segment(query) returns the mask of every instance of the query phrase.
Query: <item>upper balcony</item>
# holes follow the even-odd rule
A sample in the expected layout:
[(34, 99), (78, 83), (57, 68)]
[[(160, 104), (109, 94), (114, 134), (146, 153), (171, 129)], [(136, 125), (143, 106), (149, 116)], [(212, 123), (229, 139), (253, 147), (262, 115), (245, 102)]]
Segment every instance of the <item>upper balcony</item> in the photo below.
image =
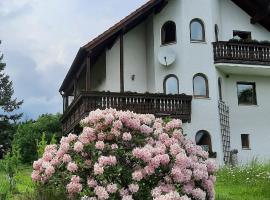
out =
[(219, 63), (245, 64), (250, 65), (269, 65), (270, 67), (270, 43), (259, 43), (253, 42), (247, 43), (239, 41), (235, 42), (228, 41), (218, 41), (220, 42), (215, 42), (213, 43), (214, 51), (214, 60), (216, 64)]
[(158, 94), (146, 93), (142, 94), (138, 93), (124, 93), (102, 92), (81, 92), (65, 110), (61, 119), (63, 127), (63, 132), (68, 133), (77, 128), (80, 121), (89, 114), (89, 112), (94, 110), (99, 109), (113, 108), (119, 110), (128, 110), (133, 111), (137, 113), (144, 114), (153, 114), (157, 117), (167, 117), (178, 118), (185, 122), (191, 122), (191, 106), (192, 96), (186, 95), (185, 94), (175, 95)]

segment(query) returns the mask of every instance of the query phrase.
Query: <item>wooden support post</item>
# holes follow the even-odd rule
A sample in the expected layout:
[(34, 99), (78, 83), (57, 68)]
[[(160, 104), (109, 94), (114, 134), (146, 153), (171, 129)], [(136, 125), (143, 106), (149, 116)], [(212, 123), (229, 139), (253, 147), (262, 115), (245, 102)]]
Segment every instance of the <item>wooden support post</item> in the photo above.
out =
[(124, 54), (123, 39), (123, 34), (121, 34), (120, 37), (120, 92), (124, 92)]
[(91, 89), (91, 62), (90, 55), (87, 56), (86, 65), (86, 91), (90, 91)]
[(66, 102), (66, 98), (63, 94), (62, 96), (63, 100), (63, 114), (65, 112)]
[(77, 88), (78, 90), (77, 85), (77, 79), (75, 77), (74, 82), (74, 99), (77, 95)]

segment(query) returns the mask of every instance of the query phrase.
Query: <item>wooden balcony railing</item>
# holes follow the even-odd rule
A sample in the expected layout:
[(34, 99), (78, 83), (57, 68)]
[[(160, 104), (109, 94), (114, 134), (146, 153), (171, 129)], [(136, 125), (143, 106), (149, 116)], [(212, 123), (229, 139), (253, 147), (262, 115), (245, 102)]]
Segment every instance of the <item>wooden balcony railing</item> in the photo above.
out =
[(169, 116), (173, 118), (178, 118), (185, 122), (191, 122), (191, 105), (192, 97), (184, 94), (178, 95), (155, 94), (147, 93), (143, 94), (135, 93), (122, 93), (100, 92), (82, 92), (72, 103), (64, 112), (61, 120), (63, 128), (63, 132), (67, 133), (71, 131), (79, 124), (80, 120), (87, 116), (89, 112), (97, 109), (114, 108), (118, 110), (129, 110), (137, 113), (146, 114), (153, 114), (158, 117), (164, 117)]
[(226, 63), (243, 64), (264, 65), (270, 65), (270, 44), (257, 43), (231, 42), (219, 41), (221, 42), (215, 42), (213, 43), (214, 55), (214, 59), (215, 63)]

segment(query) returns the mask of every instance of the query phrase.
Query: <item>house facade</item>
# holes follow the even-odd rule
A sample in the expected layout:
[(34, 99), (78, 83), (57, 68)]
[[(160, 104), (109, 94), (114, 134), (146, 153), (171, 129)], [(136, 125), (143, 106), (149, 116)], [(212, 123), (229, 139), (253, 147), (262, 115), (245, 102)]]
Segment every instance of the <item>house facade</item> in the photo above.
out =
[(270, 159), (270, 118), (270, 63), (270, 13), (268, 1), (260, 0), (168, 0), (151, 0), (92, 41), (81, 47), (60, 89), (60, 93), (63, 97), (63, 114), (62, 121), (64, 133), (80, 131), (78, 122), (91, 111), (97, 108), (113, 108), (141, 113), (149, 113), (154, 114), (158, 117), (171, 117), (183, 119), (184, 132), (198, 144), (208, 151), (211, 157), (216, 158), (219, 163), (229, 162), (231, 150), (237, 149), (239, 160), (244, 163), (256, 158), (263, 159)]

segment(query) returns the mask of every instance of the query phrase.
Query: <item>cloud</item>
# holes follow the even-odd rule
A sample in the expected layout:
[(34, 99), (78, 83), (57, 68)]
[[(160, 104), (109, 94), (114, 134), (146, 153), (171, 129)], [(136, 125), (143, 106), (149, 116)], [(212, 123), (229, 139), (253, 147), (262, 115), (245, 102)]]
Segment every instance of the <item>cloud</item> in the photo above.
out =
[(142, 0), (127, 1), (121, 0), (103, 0), (101, 1), (87, 0), (0, 0), (0, 19), (1, 23), (0, 30), (0, 38), (2, 41), (0, 48), (4, 54), (7, 65), (7, 71), (14, 83), (15, 93), (16, 97), (24, 99), (24, 103), (22, 109), (28, 117), (35, 118), (40, 114), (49, 112), (53, 113), (62, 111), (62, 102), (58, 90), (79, 48), (107, 29), (146, 1)]

